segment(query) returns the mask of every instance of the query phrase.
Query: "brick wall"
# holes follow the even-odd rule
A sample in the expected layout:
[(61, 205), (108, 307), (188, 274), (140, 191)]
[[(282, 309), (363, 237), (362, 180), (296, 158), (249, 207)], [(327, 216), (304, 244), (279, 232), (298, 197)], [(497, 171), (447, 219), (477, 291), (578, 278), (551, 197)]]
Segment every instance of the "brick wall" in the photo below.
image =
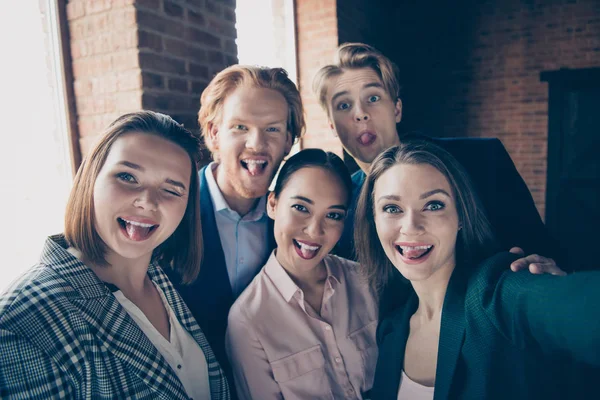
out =
[(110, 122), (123, 113), (140, 109), (148, 109), (166, 113), (193, 130), (198, 130), (196, 118), (201, 92), (216, 73), (227, 66), (237, 62), (237, 48), (235, 42), (235, 0), (70, 0), (67, 5), (76, 105), (81, 149), (84, 155), (96, 137)]
[(338, 139), (333, 135), (327, 121), (326, 115), (321, 109), (312, 91), (312, 80), (317, 71), (323, 66), (332, 63), (334, 51), (338, 44), (337, 7), (335, 0), (305, 0), (296, 2), (297, 59), (298, 77), (298, 86), (302, 97), (307, 119), (307, 131), (301, 143), (301, 148), (319, 147), (342, 155), (342, 149)]
[(522, 2), (514, 1), (487, 0), (462, 7), (451, 5), (440, 6), (434, 9), (424, 4), (397, 7), (395, 11), (398, 45), (394, 59), (400, 65), (404, 89), (405, 129), (423, 128), (433, 135), (449, 136), (496, 137), (501, 139), (529, 187), (541, 215), (545, 214), (545, 199), (547, 162), (548, 84), (540, 81), (540, 72), (562, 68), (580, 68), (600, 66), (600, 2), (592, 0), (568, 1), (551, 0)]

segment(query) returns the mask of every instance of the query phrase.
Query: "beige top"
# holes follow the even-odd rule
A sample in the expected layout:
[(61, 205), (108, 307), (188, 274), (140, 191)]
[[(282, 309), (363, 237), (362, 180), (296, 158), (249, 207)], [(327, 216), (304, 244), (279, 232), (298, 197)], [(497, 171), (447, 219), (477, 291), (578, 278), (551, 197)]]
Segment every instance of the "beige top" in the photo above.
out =
[(239, 399), (363, 399), (362, 394), (371, 388), (378, 353), (375, 336), (378, 312), (375, 299), (365, 280), (360, 277), (356, 271), (357, 263), (331, 255), (324, 258), (328, 274), (325, 284), (320, 316), (304, 300), (303, 292), (291, 279), (272, 253), (267, 263), (233, 305), (229, 314), (226, 338), (226, 348), (233, 370)]
[(412, 380), (405, 374), (403, 369), (402, 372), (399, 390), (397, 400), (433, 400), (434, 394), (434, 387), (430, 387), (422, 385)]
[(170, 341), (166, 340), (152, 324), (145, 315), (135, 304), (125, 297), (120, 290), (113, 293), (115, 297), (169, 364), (181, 382), (188, 396), (192, 399), (202, 400), (211, 398), (206, 359), (202, 350), (195, 340), (179, 322), (160, 288), (155, 285), (160, 295), (169, 317), (170, 327)]

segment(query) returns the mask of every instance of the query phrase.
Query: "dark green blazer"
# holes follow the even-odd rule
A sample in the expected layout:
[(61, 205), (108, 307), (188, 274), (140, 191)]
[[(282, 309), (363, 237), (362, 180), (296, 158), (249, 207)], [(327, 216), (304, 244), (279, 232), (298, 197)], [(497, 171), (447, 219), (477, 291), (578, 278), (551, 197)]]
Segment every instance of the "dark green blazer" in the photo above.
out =
[[(600, 398), (600, 304), (600, 271), (581, 272), (562, 277), (547, 275), (534, 275), (526, 271), (515, 273), (507, 268), (516, 257), (509, 253), (499, 253), (472, 270), (457, 268), (451, 277), (445, 298), (442, 314), (434, 399), (551, 399)], [(379, 355), (371, 399), (397, 399), (405, 348), (409, 332), (409, 322), (418, 305), (418, 299), (411, 287), (411, 294), (403, 307), (381, 322), (378, 331)], [(568, 384), (573, 360), (586, 365), (581, 371), (586, 378), (595, 378), (593, 385), (581, 386)]]

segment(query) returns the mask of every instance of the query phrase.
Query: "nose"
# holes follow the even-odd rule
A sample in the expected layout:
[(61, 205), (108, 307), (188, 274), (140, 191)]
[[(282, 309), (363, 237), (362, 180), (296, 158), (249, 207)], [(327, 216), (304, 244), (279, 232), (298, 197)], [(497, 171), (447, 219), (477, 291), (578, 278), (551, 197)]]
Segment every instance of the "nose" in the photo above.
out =
[(156, 211), (158, 207), (158, 195), (155, 190), (149, 189), (144, 189), (138, 195), (134, 202), (134, 206), (141, 209), (149, 211)]
[(355, 118), (356, 122), (364, 122), (369, 120), (369, 115), (366, 111), (365, 107), (363, 107), (360, 103), (355, 106)]
[(248, 132), (246, 143), (246, 148), (251, 149), (255, 151), (263, 151), (266, 147), (266, 137), (265, 133), (260, 129), (253, 129)]
[(317, 238), (323, 235), (324, 234), (324, 230), (320, 219), (318, 218), (311, 218), (305, 228), (305, 233), (309, 235), (312, 238)]
[(407, 236), (414, 236), (419, 235), (425, 231), (423, 218), (420, 213), (412, 211), (407, 211), (404, 216), (402, 220), (401, 233)]

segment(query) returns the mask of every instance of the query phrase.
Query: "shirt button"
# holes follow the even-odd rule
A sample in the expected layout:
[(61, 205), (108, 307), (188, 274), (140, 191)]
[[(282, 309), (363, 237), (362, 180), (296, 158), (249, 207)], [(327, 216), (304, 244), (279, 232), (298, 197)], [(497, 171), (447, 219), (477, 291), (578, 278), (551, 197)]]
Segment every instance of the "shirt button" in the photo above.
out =
[(181, 365), (177, 365), (177, 368), (180, 369), (183, 367)]
[(336, 363), (340, 363), (341, 362), (341, 358), (340, 357), (336, 357), (335, 360)]
[(331, 325), (330, 327), (329, 325), (325, 327), (325, 330), (330, 331), (331, 331)]

